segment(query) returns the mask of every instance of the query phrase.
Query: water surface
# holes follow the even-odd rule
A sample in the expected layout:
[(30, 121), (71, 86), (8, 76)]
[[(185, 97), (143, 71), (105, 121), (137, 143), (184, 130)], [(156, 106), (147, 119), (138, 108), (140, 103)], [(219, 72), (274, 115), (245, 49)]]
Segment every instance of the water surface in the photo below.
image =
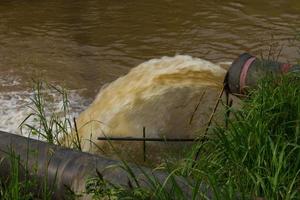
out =
[(282, 49), (279, 59), (286, 62), (296, 62), (299, 57), (299, 42), (295, 41), (295, 37), (300, 31), (300, 0), (253, 0), (249, 1), (211, 0), (192, 1), (158, 0), (141, 1), (135, 0), (124, 1), (118, 0), (88, 0), (82, 1), (60, 0), (29, 1), (11, 0), (1, 0), (0, 5), (0, 113), (0, 128), (11, 130), (6, 126), (16, 126), (14, 116), (21, 118), (25, 115), (21, 110), (27, 105), (24, 99), (28, 99), (28, 94), (23, 94), (31, 88), (31, 78), (40, 77), (54, 84), (63, 86), (80, 95), (76, 100), (77, 107), (84, 108), (83, 101), (93, 99), (103, 84), (113, 81), (118, 77), (125, 74), (133, 67), (147, 60), (164, 56), (173, 56), (177, 54), (183, 54), (201, 58), (214, 62), (231, 61), (241, 53), (247, 51), (256, 55), (266, 54), (272, 45)]

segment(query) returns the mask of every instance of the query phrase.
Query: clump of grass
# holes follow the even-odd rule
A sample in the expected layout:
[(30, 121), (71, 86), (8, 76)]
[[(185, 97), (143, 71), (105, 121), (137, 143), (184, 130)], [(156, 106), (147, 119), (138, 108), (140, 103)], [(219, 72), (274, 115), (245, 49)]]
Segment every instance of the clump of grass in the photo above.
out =
[[(296, 74), (288, 74), (290, 75), (279, 77), (270, 77), (266, 78), (261, 82), (256, 90), (251, 92), (248, 98), (243, 101), (241, 110), (232, 110), (233, 118), (229, 120), (228, 128), (219, 127), (215, 128), (213, 137), (207, 141), (197, 146), (200, 152), (200, 157), (194, 165), (191, 165), (192, 159), (187, 162), (184, 171), (187, 175), (192, 177), (196, 182), (196, 186), (204, 182), (213, 191), (215, 199), (253, 199), (257, 198), (270, 199), (300, 199), (299, 183), (300, 179), (299, 173), (300, 169), (300, 96), (300, 76)], [(195, 188), (195, 195), (202, 195)]]
[(146, 200), (151, 199), (151, 195), (152, 196), (150, 192), (144, 188), (140, 187), (134, 187), (130, 185), (132, 187), (126, 188), (122, 187), (111, 183), (104, 179), (100, 173), (98, 173), (98, 177), (91, 178), (87, 180), (86, 185), (86, 193), (92, 196), (93, 199), (133, 199)]
[[(33, 92), (33, 97), (31, 98), (32, 106), (30, 107), (32, 111), (24, 120), (20, 125), (21, 131), (26, 127), (29, 134), (35, 136), (52, 144), (62, 145), (61, 142), (61, 138), (68, 137), (72, 130), (76, 130), (76, 124), (72, 123), (74, 120), (71, 119), (70, 110), (69, 111), (70, 104), (67, 91), (63, 88), (59, 87), (40, 81), (34, 81)], [(67, 140), (69, 143), (64, 144), (65, 146), (75, 148), (81, 150), (81, 144), (78, 137), (74, 137), (74, 140)], [(61, 106), (59, 110), (55, 110), (55, 106), (53, 104), (54, 101), (53, 96), (48, 93), (49, 91), (53, 91), (55, 96), (56, 94), (59, 98), (60, 96)], [(31, 119), (35, 125), (29, 122)]]
[(37, 199), (37, 198), (45, 200), (51, 199), (51, 192), (47, 186), (40, 189), (42, 190), (37, 192), (38, 185), (35, 178), (33, 178), (35, 174), (29, 174), (28, 169), (27, 163), (22, 163), (19, 155), (17, 155), (11, 148), (10, 152), (6, 152), (7, 156), (1, 160), (0, 165), (4, 165), (10, 168), (9, 173), (4, 176), (5, 177), (1, 176), (0, 181), (0, 199), (7, 200), (26, 200)]

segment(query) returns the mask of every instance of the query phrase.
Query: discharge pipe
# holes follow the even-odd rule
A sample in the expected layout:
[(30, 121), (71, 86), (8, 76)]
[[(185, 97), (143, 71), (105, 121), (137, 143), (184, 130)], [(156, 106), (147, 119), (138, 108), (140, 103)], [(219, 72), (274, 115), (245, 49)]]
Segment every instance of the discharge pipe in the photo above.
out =
[(234, 60), (227, 73), (225, 80), (225, 84), (227, 92), (238, 95), (247, 93), (247, 88), (251, 88), (255, 87), (261, 78), (266, 77), (266, 75), (271, 74), (277, 75), (284, 74), (290, 72), (300, 72), (300, 65), (294, 65), (286, 63), (283, 63), (275, 61), (263, 59), (258, 59), (257, 57), (253, 56), (248, 53), (242, 53), (238, 58)]
[[(103, 178), (111, 183), (121, 186), (128, 187), (130, 181), (134, 186), (134, 182), (125, 170), (119, 167), (112, 168), (108, 166), (121, 165), (120, 161), (111, 160), (103, 157), (66, 148), (21, 136), (0, 131), (0, 162), (0, 177), (2, 181), (10, 178), (11, 173), (13, 173), (11, 164), (12, 154), (18, 156), (21, 164), (19, 167), (19, 175), (24, 179), (28, 171), (30, 176), (36, 178), (37, 186), (33, 192), (38, 196), (46, 180), (47, 187), (53, 186), (51, 195), (52, 199), (67, 199), (70, 189), (76, 193), (85, 191), (85, 186), (88, 177), (97, 177), (96, 169), (102, 174)], [(145, 177), (145, 173), (150, 176), (156, 178), (160, 183), (164, 183), (168, 175), (164, 173), (145, 168), (138, 167), (134, 165), (130, 165), (133, 173), (137, 178), (140, 185), (147, 188), (151, 187), (150, 181)], [(190, 188), (186, 182), (179, 178), (175, 178), (176, 181), (188, 198), (191, 193)], [(89, 199), (92, 197), (85, 195), (80, 199)], [(172, 189), (170, 185), (170, 190)]]

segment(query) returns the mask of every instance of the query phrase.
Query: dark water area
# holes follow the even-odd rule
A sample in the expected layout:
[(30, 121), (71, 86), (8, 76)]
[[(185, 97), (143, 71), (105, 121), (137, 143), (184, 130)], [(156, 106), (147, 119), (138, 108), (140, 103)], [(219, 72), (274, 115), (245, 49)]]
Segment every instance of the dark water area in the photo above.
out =
[[(55, 84), (77, 91), (86, 99), (93, 99), (103, 84), (113, 81), (118, 77), (125, 74), (136, 65), (152, 58), (182, 54), (194, 56), (215, 62), (226, 61), (231, 61), (241, 53), (246, 51), (257, 55), (266, 54), (272, 45), (282, 49), (279, 59), (286, 62), (296, 62), (299, 58), (299, 42), (294, 39), (300, 31), (300, 0), (253, 0), (249, 1), (217, 0), (186, 1), (164, 0), (139, 1), (135, 0), (124, 1), (116, 0), (88, 0), (82, 1), (60, 0), (31, 1), (9, 0), (1, 0), (0, 7), (0, 95), (12, 91), (20, 92), (30, 89), (30, 82), (32, 78), (39, 77)], [(6, 108), (0, 105), (0, 110)]]

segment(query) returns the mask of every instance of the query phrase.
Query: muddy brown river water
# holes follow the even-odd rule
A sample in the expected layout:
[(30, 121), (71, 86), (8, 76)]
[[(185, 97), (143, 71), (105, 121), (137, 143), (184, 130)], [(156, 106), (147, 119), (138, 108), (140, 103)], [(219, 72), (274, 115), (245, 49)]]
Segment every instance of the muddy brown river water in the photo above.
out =
[(132, 68), (141, 63), (150, 59), (181, 54), (201, 58), (214, 62), (231, 61), (241, 53), (246, 51), (256, 55), (267, 54), (271, 46), (275, 46), (272, 50), (277, 52), (282, 48), (279, 60), (287, 62), (296, 62), (300, 55), (299, 50), (300, 42), (294, 39), (300, 32), (300, 0), (253, 0), (249, 1), (235, 0), (187, 0), (183, 1), (167, 0), (150, 0), (144, 1), (130, 0), (126, 1), (116, 0), (88, 0), (82, 1), (60, 0), (31, 1), (9, 0), (1, 0), (0, 5), (0, 129), (4, 130), (13, 131), (18, 123), (26, 116), (27, 111), (22, 110), (28, 103), (28, 95), (30, 97), (31, 79), (38, 77), (57, 85), (63, 86), (72, 91), (71, 99), (77, 104), (73, 110), (75, 114), (84, 109), (86, 105), (94, 98), (103, 84), (110, 82), (125, 74)]

